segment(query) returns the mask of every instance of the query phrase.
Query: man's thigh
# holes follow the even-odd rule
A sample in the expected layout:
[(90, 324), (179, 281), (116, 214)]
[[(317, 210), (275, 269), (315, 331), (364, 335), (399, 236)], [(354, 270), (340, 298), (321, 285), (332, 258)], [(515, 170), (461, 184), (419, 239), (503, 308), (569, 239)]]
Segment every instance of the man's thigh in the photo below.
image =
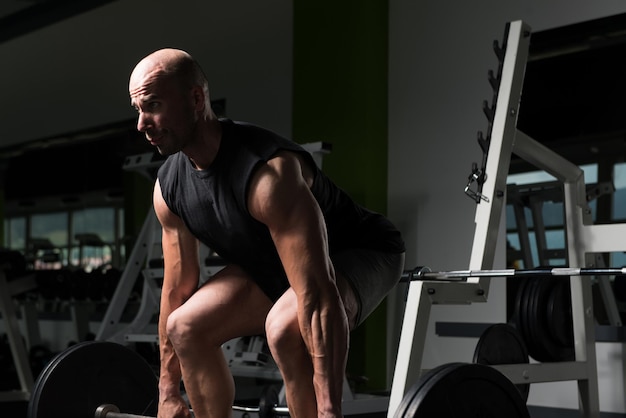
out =
[[(361, 249), (352, 249), (333, 255), (332, 260), (338, 279), (338, 284), (340, 291), (345, 292), (345, 288), (349, 287), (356, 299), (357, 307), (354, 324), (351, 320), (351, 329), (359, 325), (367, 318), (399, 281), (404, 267), (404, 253), (394, 254), (371, 250)], [(350, 302), (345, 308), (350, 309)]]
[(264, 333), (265, 318), (272, 306), (272, 302), (252, 279), (240, 268), (230, 264), (207, 280), (179, 309), (183, 310), (179, 314), (187, 317), (194, 323), (194, 329), (213, 333), (211, 337), (225, 342), (234, 338), (243, 336), (260, 335)]

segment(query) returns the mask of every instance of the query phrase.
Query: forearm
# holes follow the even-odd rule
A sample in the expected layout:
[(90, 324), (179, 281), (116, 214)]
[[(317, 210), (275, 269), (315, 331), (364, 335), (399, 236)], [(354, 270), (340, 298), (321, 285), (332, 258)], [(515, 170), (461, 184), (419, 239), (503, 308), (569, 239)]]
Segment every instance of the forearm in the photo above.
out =
[(180, 382), (182, 377), (182, 373), (177, 355), (167, 333), (167, 323), (169, 316), (178, 306), (182, 305), (182, 300), (177, 301), (168, 296), (169, 292), (163, 290), (162, 295), (158, 326), (160, 357), (160, 366), (159, 391), (162, 399), (172, 395), (180, 395)]
[(340, 412), (342, 393), (348, 346), (348, 321), (339, 294), (322, 299), (308, 309), (304, 306), (299, 315), (303, 338), (311, 356), (314, 372), (314, 385), (318, 403), (318, 408), (321, 416), (325, 414), (336, 415)]
[(180, 383), (182, 375), (178, 359), (171, 343), (167, 335), (166, 328), (167, 318), (170, 312), (164, 312), (162, 308), (160, 315), (158, 326), (160, 358), (159, 392), (162, 399), (171, 395), (175, 395), (180, 394)]

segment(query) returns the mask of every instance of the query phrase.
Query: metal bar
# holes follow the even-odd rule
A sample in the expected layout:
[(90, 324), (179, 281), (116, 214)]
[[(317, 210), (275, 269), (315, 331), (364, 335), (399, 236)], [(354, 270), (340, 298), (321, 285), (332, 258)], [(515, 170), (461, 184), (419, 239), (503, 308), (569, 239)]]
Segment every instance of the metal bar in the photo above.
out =
[[(116, 405), (109, 404), (103, 404), (97, 408), (94, 414), (94, 418), (153, 418), (155, 417), (120, 412)], [(232, 408), (233, 411), (248, 413), (255, 413), (257, 414), (261, 411), (259, 406), (245, 406), (233, 405)], [(276, 405), (272, 407), (272, 416), (289, 416), (290, 414), (288, 407)], [(192, 415), (193, 417), (193, 410), (191, 410)]]
[[(523, 256), (523, 266), (527, 268), (534, 265), (532, 257), (528, 226), (526, 219), (524, 207), (520, 201), (514, 200), (513, 205), (514, 214), (519, 238), (520, 246)], [(509, 195), (509, 201), (511, 201), (510, 194)]]
[[(130, 255), (117, 287), (107, 309), (96, 336), (96, 340), (110, 340), (118, 330), (120, 320), (138, 276), (146, 263), (145, 262), (150, 250), (148, 247), (154, 243), (155, 226), (159, 223), (152, 207), (151, 207), (147, 215), (136, 242)], [(123, 342), (123, 337), (122, 340), (115, 342)]]
[(533, 227), (535, 234), (535, 240), (538, 253), (539, 265), (545, 266), (550, 264), (547, 254), (547, 240), (545, 226), (543, 220), (543, 201), (532, 197), (530, 199), (530, 207), (533, 223)]
[[(233, 405), (232, 407), (233, 411), (252, 413), (259, 413), (261, 409), (257, 406), (243, 406)], [(272, 406), (272, 412), (273, 416), (288, 416), (290, 415), (288, 407), (284, 406)], [(124, 417), (119, 417), (122, 418)]]
[(105, 418), (155, 418), (153, 417), (145, 416), (141, 415), (131, 414), (119, 412), (114, 412), (110, 411), (103, 415), (100, 415), (100, 417)]
[(516, 277), (539, 276), (584, 276), (607, 275), (621, 275), (626, 274), (626, 268), (569, 268), (571, 267), (555, 268), (521, 269), (470, 270), (461, 270), (434, 272), (430, 271), (424, 271), (424, 267), (418, 267), (417, 269), (405, 271), (402, 275), (401, 281), (426, 280), (444, 280), (459, 281), (471, 277)]
[(21, 333), (15, 312), (15, 306), (8, 290), (8, 285), (4, 271), (0, 268), (0, 313), (4, 320), (10, 348), (13, 359), (18, 375), (21, 391), (25, 394), (31, 394), (34, 386), (34, 381), (26, 348)]
[(539, 383), (565, 381), (586, 380), (587, 368), (585, 362), (573, 362), (542, 363), (520, 364), (492, 365), (492, 367), (500, 372), (515, 384)]
[(429, 320), (432, 305), (424, 282), (418, 281), (412, 281), (409, 285), (397, 356), (391, 389), (387, 418), (393, 418), (403, 398), (411, 386), (419, 377), (421, 373), (421, 366)]
[[(499, 230), (506, 193), (506, 179), (509, 169), (511, 155), (517, 132), (516, 126), (530, 39), (530, 27), (521, 21), (514, 21), (507, 25), (506, 53), (502, 62), (502, 72), (497, 97), (497, 103), (493, 103), (495, 110), (488, 152), (486, 171), (487, 176), (482, 192), (489, 200), (477, 205), (475, 216), (475, 231), (469, 264), (470, 268), (485, 268), (492, 267), (494, 258)], [(488, 289), (489, 284), (486, 279), (483, 284), (484, 289)]]
[[(583, 171), (576, 165), (530, 137), (522, 131), (517, 130), (512, 152), (527, 162), (547, 172), (562, 182), (577, 182), (580, 177), (583, 176)], [(586, 196), (584, 188), (582, 196)]]

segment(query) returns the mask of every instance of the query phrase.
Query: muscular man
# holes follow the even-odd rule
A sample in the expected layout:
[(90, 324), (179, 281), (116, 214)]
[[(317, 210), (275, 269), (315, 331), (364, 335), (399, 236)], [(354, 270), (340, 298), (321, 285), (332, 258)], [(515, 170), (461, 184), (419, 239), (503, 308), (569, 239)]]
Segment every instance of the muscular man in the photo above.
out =
[[(164, 268), (159, 324), (161, 366), (159, 382), (159, 418), (187, 417), (191, 415), (179, 389), (181, 377), (195, 417), (231, 417), (235, 386), (220, 346), (235, 337), (266, 334), (268, 345), (284, 380), (287, 403), (292, 417), (342, 417), (341, 400), (350, 331), (365, 319), (399, 280), (404, 265), (404, 244), (399, 233), (387, 219), (356, 204), (317, 168), (310, 154), (294, 143), (258, 126), (217, 118), (211, 110), (208, 83), (198, 63), (182, 50), (160, 49), (141, 60), (133, 70), (129, 84), (131, 104), (138, 112), (137, 128), (167, 159), (159, 170), (153, 196), (154, 209), (161, 224)], [(199, 287), (198, 241), (203, 243), (223, 257), (227, 266)]]

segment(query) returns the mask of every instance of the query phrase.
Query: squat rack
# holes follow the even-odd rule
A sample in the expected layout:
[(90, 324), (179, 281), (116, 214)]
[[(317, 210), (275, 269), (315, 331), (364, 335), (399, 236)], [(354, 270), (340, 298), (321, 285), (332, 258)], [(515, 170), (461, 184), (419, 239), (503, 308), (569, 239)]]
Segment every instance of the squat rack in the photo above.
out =
[[(486, 155), (484, 172), (474, 170), (465, 192), (476, 199), (475, 230), (469, 266), (470, 270), (492, 269), (502, 211), (506, 197), (506, 182), (512, 153), (552, 175), (563, 184), (566, 240), (569, 267), (593, 266), (594, 253), (626, 250), (626, 224), (592, 225), (591, 212), (587, 204), (584, 174), (581, 169), (519, 130), (516, 126), (531, 33), (530, 27), (522, 21), (507, 22), (503, 47), (499, 48), (496, 41), (494, 48), (500, 64), (497, 79), (490, 72), (490, 81), (496, 94), (491, 108), (485, 106), (485, 112), (490, 120), (491, 136), (485, 141), (479, 135), (479, 141)], [(424, 371), (421, 367), (431, 308), (433, 304), (463, 305), (488, 301), (490, 277), (468, 277), (466, 281), (420, 280), (410, 282), (402, 327), (387, 416), (392, 418), (411, 385)], [(570, 278), (575, 360), (562, 362), (500, 365), (494, 367), (516, 384), (564, 381), (578, 381), (580, 416), (586, 418), (598, 418), (600, 413), (595, 344), (595, 327), (593, 314), (591, 282), (589, 278), (574, 274)], [(477, 191), (468, 190), (474, 180), (480, 184)]]

